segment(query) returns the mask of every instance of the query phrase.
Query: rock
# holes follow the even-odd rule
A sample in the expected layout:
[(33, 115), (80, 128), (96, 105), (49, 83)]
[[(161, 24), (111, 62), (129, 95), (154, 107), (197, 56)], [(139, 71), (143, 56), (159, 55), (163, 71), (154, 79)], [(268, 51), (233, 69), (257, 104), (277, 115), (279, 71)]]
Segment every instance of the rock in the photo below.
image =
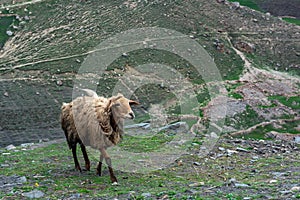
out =
[(278, 177), (277, 178), (282, 176), (286, 176), (288, 174), (284, 172), (274, 172), (271, 174), (274, 175), (274, 178)]
[(284, 194), (288, 194), (292, 192), (288, 190), (283, 190), (285, 191), (279, 191), (280, 193), (286, 195)]
[(205, 185), (204, 184), (204, 182), (196, 182), (191, 184), (190, 183), (189, 187), (197, 187)]
[(240, 8), (240, 3), (238, 2), (232, 2), (232, 7), (233, 9), (237, 9)]
[(300, 143), (300, 136), (296, 136), (294, 139), (294, 140), (296, 143)]
[(128, 199), (136, 199), (135, 194), (136, 196), (136, 192), (134, 191), (129, 191), (128, 195)]
[(112, 186), (118, 186), (120, 184), (118, 182), (114, 182), (113, 181)]
[(27, 178), (24, 176), (20, 177), (17, 179), (17, 182), (23, 184), (21, 183), (26, 183), (27, 182)]
[(57, 80), (56, 83), (58, 86), (62, 86), (63, 84), (64, 83), (60, 80)]
[(142, 193), (141, 196), (145, 198), (151, 198), (152, 194), (151, 196), (151, 193)]
[(76, 194), (72, 194), (68, 199), (77, 199), (81, 197), (81, 194), (77, 193)]
[(234, 47), (235, 47), (239, 50), (243, 52), (249, 53), (253, 53), (255, 50), (255, 45), (253, 44), (242, 41), (238, 41), (240, 42), (236, 42), (234, 45)]
[(250, 152), (248, 150), (243, 148), (237, 147), (236, 149), (237, 151), (246, 152)]
[(235, 153), (238, 153), (238, 151), (228, 149), (226, 150), (228, 155), (231, 155)]
[(235, 184), (237, 182), (235, 178), (232, 178), (228, 180), (228, 183), (231, 184)]
[(300, 186), (295, 186), (291, 188), (290, 191), (295, 191), (299, 192), (300, 190)]
[(194, 162), (193, 164), (197, 166), (200, 166), (202, 164), (198, 162)]
[(6, 97), (10, 96), (9, 95), (8, 92), (4, 92), (3, 96), (4, 95)]
[(28, 147), (34, 145), (34, 143), (24, 143), (19, 146), (23, 147)]
[(225, 151), (225, 148), (221, 147), (217, 148), (221, 151)]
[(186, 122), (178, 122), (176, 123), (167, 125), (158, 129), (158, 131), (167, 130), (176, 130), (180, 128), (185, 128), (183, 129), (188, 130), (188, 126)]
[(6, 34), (9, 36), (12, 36), (13, 34), (13, 32), (9, 30), (7, 32), (6, 30)]
[(240, 183), (235, 183), (234, 186), (236, 187), (243, 188), (250, 187), (248, 184)]
[(139, 128), (147, 129), (150, 128), (150, 123), (141, 123), (137, 124), (127, 125), (125, 127), (126, 129)]
[(30, 19), (30, 17), (26, 15), (25, 17), (24, 15), (24, 20), (27, 21), (31, 20)]
[(11, 144), (6, 147), (4, 148), (7, 150), (12, 150), (17, 148), (13, 145)]
[(34, 190), (29, 192), (23, 193), (22, 192), (22, 196), (24, 196), (30, 198), (40, 198), (44, 196), (44, 193), (41, 191), (36, 189)]
[(269, 183), (272, 184), (273, 183), (277, 183), (279, 181), (275, 180), (270, 180)]
[(127, 53), (123, 53), (122, 56), (124, 57), (128, 57), (128, 54)]

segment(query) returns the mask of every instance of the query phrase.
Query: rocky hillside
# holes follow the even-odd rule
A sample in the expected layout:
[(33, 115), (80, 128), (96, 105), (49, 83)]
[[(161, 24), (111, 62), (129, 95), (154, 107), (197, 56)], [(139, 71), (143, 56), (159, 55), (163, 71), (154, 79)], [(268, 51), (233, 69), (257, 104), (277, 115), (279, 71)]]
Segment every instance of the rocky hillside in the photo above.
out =
[[(70, 101), (74, 77), (84, 60), (97, 44), (118, 33), (131, 29), (147, 27), (160, 27), (175, 30), (187, 35), (204, 47), (214, 60), (222, 76), (228, 95), (229, 114), (225, 121), (226, 128), (224, 132), (237, 133), (251, 132), (263, 138), (265, 133), (272, 131), (283, 133), (298, 133), (300, 129), (297, 125), (299, 112), (299, 83), (300, 27), (283, 21), (278, 18), (224, 1), (193, 0), (187, 1), (147, 1), (123, 0), (109, 1), (89, 0), (85, 1), (73, 0), (68, 1), (58, 0), (34, 0), (30, 1), (16, 1), (14, 5), (9, 1), (3, 1), (0, 17), (0, 22), (11, 19), (11, 23), (6, 26), (6, 30), (1, 30), (0, 42), (3, 41), (3, 46), (0, 52), (0, 72), (1, 76), (0, 99), (0, 146), (12, 143), (18, 144), (23, 142), (45, 140), (64, 137), (58, 122), (60, 105), (64, 101)], [(128, 70), (142, 64), (162, 61), (185, 75), (186, 80), (193, 81), (198, 100), (201, 104), (200, 115), (205, 119), (207, 112), (215, 106), (217, 101), (208, 95), (202, 76), (194, 75), (193, 67), (183, 60), (166, 52), (149, 49), (141, 51), (134, 51), (121, 57), (113, 63), (105, 78), (100, 78), (98, 92), (102, 95), (110, 95), (118, 78)], [(143, 104), (139, 111), (138, 121), (143, 121), (142, 113), (148, 112), (150, 103), (159, 103), (160, 98), (175, 102), (168, 92), (168, 88), (154, 86), (142, 88), (136, 92), (136, 96)], [(176, 103), (170, 103), (174, 108), (168, 108), (176, 114)]]

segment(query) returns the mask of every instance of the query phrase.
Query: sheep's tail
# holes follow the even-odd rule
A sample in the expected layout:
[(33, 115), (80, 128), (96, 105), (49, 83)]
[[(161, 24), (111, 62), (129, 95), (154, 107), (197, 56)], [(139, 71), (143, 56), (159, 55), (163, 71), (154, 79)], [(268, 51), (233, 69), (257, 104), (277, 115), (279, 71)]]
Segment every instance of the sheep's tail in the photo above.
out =
[(83, 90), (87, 95), (88, 96), (96, 98), (98, 97), (97, 93), (95, 91), (88, 89), (80, 89)]

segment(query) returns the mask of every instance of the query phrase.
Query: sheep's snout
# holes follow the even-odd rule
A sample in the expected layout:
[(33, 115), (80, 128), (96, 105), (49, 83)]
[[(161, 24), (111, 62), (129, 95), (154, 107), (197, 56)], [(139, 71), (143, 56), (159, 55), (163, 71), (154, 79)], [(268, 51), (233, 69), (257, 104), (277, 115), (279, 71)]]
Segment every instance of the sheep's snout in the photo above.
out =
[(134, 119), (135, 117), (134, 113), (133, 112), (129, 112), (128, 115), (130, 119)]

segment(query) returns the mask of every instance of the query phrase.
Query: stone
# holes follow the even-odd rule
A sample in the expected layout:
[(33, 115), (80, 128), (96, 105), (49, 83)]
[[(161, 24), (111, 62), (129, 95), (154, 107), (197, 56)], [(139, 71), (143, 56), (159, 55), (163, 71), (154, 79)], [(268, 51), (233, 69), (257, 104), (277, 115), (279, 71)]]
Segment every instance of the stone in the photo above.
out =
[(236, 149), (237, 151), (246, 152), (250, 152), (248, 150), (240, 147), (237, 147)]
[(240, 8), (240, 3), (238, 2), (232, 2), (232, 7), (233, 9), (237, 9)]
[(221, 151), (225, 151), (225, 148), (221, 147), (217, 148)]
[(202, 164), (198, 162), (194, 162), (193, 164), (197, 166), (200, 166)]
[(248, 184), (240, 183), (235, 183), (234, 186), (236, 187), (243, 188), (250, 187)]
[(29, 192), (23, 193), (22, 192), (22, 196), (30, 198), (40, 198), (44, 196), (44, 193), (41, 191), (36, 189)]
[(188, 187), (197, 187), (205, 185), (204, 184), (204, 182), (196, 182), (188, 185), (190, 186)]
[(277, 183), (279, 181), (275, 180), (270, 180), (269, 183), (272, 184), (273, 183)]
[(33, 143), (24, 143), (19, 146), (24, 147), (29, 147), (35, 144)]
[(150, 123), (140, 123), (138, 124), (127, 125), (126, 124), (125, 129), (129, 129), (140, 128), (146, 129), (150, 128)]
[(141, 196), (145, 198), (151, 198), (152, 194), (151, 196), (151, 193), (142, 193)]
[(290, 189), (291, 191), (295, 191), (299, 192), (300, 190), (300, 186), (295, 186)]
[(6, 34), (9, 36), (12, 36), (13, 34), (13, 32), (9, 30), (7, 32), (6, 30)]
[(56, 83), (58, 86), (62, 86), (63, 84), (64, 83), (60, 80), (57, 80)]
[(239, 50), (243, 52), (249, 53), (253, 53), (255, 50), (255, 45), (253, 44), (242, 41), (238, 41), (240, 42), (236, 42), (234, 45), (234, 47), (235, 47)]
[(7, 150), (12, 150), (17, 148), (13, 145), (11, 144), (6, 147), (4, 148)]
[(24, 176), (20, 177), (19, 177), (17, 181), (17, 182), (23, 184), (21, 183), (26, 183), (27, 182), (27, 178)]
[(128, 57), (128, 54), (127, 53), (123, 53), (122, 56), (124, 57)]

